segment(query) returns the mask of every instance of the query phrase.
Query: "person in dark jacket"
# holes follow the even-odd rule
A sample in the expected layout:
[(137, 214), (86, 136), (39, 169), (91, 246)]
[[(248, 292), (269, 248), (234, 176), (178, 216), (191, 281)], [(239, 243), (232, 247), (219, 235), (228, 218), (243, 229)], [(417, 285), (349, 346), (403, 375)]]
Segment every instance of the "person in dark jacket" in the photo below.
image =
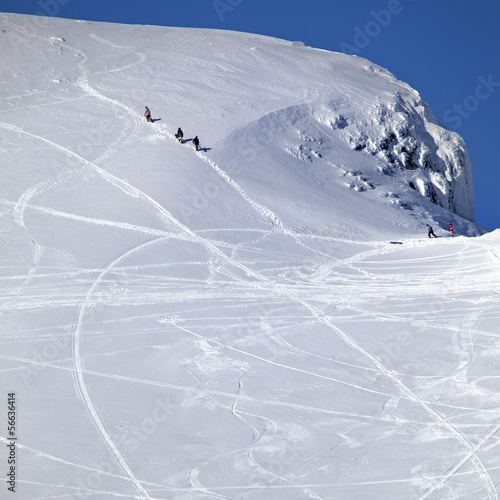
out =
[(195, 136), (194, 140), (193, 138), (193, 143), (195, 146), (197, 152), (199, 149), (199, 144), (200, 144), (198, 136)]
[(176, 132), (175, 136), (179, 142), (184, 143), (184, 138), (183, 140), (184, 135), (182, 130), (179, 126), (177, 133)]
[(428, 229), (428, 237), (431, 238), (431, 236), (434, 236), (436, 239), (437, 237), (434, 232), (432, 227), (428, 224), (426, 224), (426, 225)]

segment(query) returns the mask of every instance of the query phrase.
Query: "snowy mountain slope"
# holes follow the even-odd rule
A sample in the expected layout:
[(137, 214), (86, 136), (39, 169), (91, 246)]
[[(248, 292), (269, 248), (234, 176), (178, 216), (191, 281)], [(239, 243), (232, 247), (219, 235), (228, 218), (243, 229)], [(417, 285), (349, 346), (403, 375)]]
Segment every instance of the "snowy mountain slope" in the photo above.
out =
[[(5, 394), (15, 391), (18, 417), (15, 482), (20, 498), (204, 498), (258, 499), (323, 498), (499, 498), (499, 431), (498, 232), (488, 234), (473, 224), (471, 168), (459, 136), (440, 127), (414, 90), (367, 61), (254, 35), (215, 31), (112, 25), (2, 14), (4, 75), (1, 99), (2, 225), (1, 381)], [(182, 146), (172, 136), (180, 124), (189, 140), (199, 134), (203, 150), (196, 154), (190, 140)], [(441, 238), (428, 241), (424, 224), (429, 221)], [(443, 237), (451, 220), (459, 238)], [(147, 124), (142, 116), (146, 104), (156, 121)], [(6, 421), (2, 420), (2, 441), (9, 444)]]
[[(459, 136), (438, 126), (431, 112), (415, 91), (395, 79), (386, 71), (362, 59), (311, 49), (287, 42), (248, 35), (206, 30), (200, 35), (191, 30), (136, 27), (137, 40), (132, 48), (127, 45), (128, 27), (116, 26), (110, 39), (99, 35), (106, 27), (90, 23), (74, 23), (70, 37), (52, 20), (51, 27), (45, 29), (47, 40), (44, 44), (28, 21), (25, 28), (31, 36), (24, 37), (22, 29), (6, 26), (7, 36), (15, 49), (7, 54), (6, 67), (13, 68), (16, 78), (11, 78), (5, 94), (18, 97), (9, 102), (5, 110), (19, 115), (34, 113), (33, 121), (58, 121), (52, 115), (55, 99), (79, 88), (78, 100), (97, 99), (98, 103), (86, 119), (87, 124), (67, 106), (62, 117), (65, 123), (53, 126), (58, 137), (69, 132), (68, 121), (75, 119), (80, 125), (77, 129), (93, 145), (110, 135), (113, 123), (122, 128), (122, 134), (134, 133), (135, 121), (145, 102), (161, 118), (160, 131), (173, 133), (180, 124), (201, 137), (202, 144), (220, 151), (226, 144), (239, 165), (243, 159), (250, 163), (270, 140), (281, 145), (282, 130), (292, 127), (289, 152), (314, 158), (318, 151), (309, 152), (311, 139), (321, 140), (324, 149), (335, 149), (333, 162), (326, 158), (308, 170), (326, 169), (329, 174), (352, 149), (361, 151), (356, 161), (363, 176), (376, 179), (378, 184), (394, 185), (394, 179), (377, 179), (379, 171), (395, 177), (407, 204), (421, 204), (420, 196), (407, 195), (409, 186), (439, 205), (473, 221), (472, 181), (467, 153)], [(15, 87), (31, 89), (29, 82), (35, 72), (40, 83), (37, 101), (41, 105), (49, 95), (52, 103), (37, 110), (30, 107), (31, 95), (19, 95)], [(29, 51), (37, 62), (28, 70), (24, 69), (18, 54)], [(257, 142), (234, 147), (235, 134)], [(86, 51), (71, 46), (71, 37), (82, 40)], [(265, 128), (259, 137), (245, 131), (247, 127)], [(106, 112), (106, 121), (96, 130), (97, 115)], [(313, 128), (312, 134), (306, 135), (300, 127)], [(70, 142), (81, 143), (79, 134), (77, 138), (67, 137)], [(319, 126), (322, 134), (317, 138), (314, 132)]]

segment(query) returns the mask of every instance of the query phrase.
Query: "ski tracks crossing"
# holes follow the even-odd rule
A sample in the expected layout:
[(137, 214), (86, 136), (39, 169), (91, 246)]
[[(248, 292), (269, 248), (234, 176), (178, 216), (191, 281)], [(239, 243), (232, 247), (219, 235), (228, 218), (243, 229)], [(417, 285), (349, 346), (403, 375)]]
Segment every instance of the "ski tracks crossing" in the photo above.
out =
[[(419, 396), (406, 386), (398, 375), (383, 364), (377, 357), (373, 355), (350, 336), (335, 325), (325, 315), (302, 299), (286, 286), (273, 281), (257, 272), (253, 271), (235, 261), (232, 256), (228, 260), (251, 276), (268, 285), (272, 288), (307, 308), (317, 320), (330, 328), (349, 346), (367, 359), (400, 390), (402, 394), (425, 410), (433, 419), (452, 434), (466, 451), (464, 458), (456, 465), (460, 464), (456, 469), (452, 467), (452, 472), (440, 479), (422, 498), (426, 498), (430, 494), (443, 486), (455, 472), (470, 460), (482, 480), (490, 500), (498, 500), (498, 494), (490, 476), (484, 465), (477, 456), (477, 452), (489, 439), (482, 444), (473, 445), (464, 434), (437, 411), (433, 409)], [(276, 214), (266, 207), (255, 201), (247, 194), (240, 184), (233, 180), (225, 171), (209, 158), (197, 151), (198, 156), (211, 166), (223, 180), (233, 187), (241, 196), (247, 202), (262, 216), (270, 221), (282, 233), (290, 236), (301, 244), (300, 236), (291, 229), (286, 227)], [(452, 287), (456, 281), (460, 266), (463, 261), (463, 249), (455, 271), (448, 280)], [(380, 249), (374, 249), (364, 253), (363, 258), (385, 252)], [(345, 263), (350, 264), (355, 260), (359, 260), (361, 256), (357, 255), (353, 258), (347, 259)]]
[[(380, 360), (370, 353), (351, 337), (340, 329), (318, 310), (306, 302), (286, 286), (278, 283), (228, 256), (216, 247), (212, 243), (191, 230), (177, 219), (160, 204), (141, 191), (115, 176), (104, 171), (96, 165), (80, 157), (83, 162), (96, 169), (106, 180), (119, 187), (125, 192), (135, 198), (139, 197), (150, 203), (167, 221), (176, 226), (188, 236), (190, 240), (201, 244), (211, 253), (224, 262), (239, 269), (257, 281), (251, 281), (250, 286), (272, 290), (288, 297), (308, 309), (314, 318), (331, 329), (348, 345), (368, 360), (400, 390), (403, 395), (420, 406), (438, 423), (454, 435), (466, 451), (467, 461), (471, 460), (476, 470), (485, 484), (490, 499), (497, 499), (494, 486), (486, 470), (476, 457), (477, 445), (473, 447), (464, 435), (438, 412), (434, 410), (418, 396), (409, 389), (393, 371), (384, 366)], [(78, 156), (64, 148), (67, 153)], [(373, 253), (377, 253), (384, 250), (378, 249)], [(267, 217), (269, 212), (265, 211)], [(440, 487), (439, 483), (436, 487)]]
[[(371, 362), (374, 367), (397, 387), (403, 395), (426, 411), (432, 419), (452, 434), (466, 451), (464, 458), (459, 462), (460, 466), (451, 474), (435, 484), (422, 498), (426, 498), (431, 493), (442, 487), (456, 471), (470, 460), (482, 481), (488, 494), (489, 500), (497, 500), (498, 496), (495, 487), (489, 474), (484, 465), (477, 456), (477, 452), (482, 446), (472, 444), (462, 432), (403, 383), (400, 377), (381, 362), (379, 358), (373, 355), (361, 345), (352, 337), (332, 323), (330, 319), (308, 303), (286, 286), (273, 281), (259, 273), (251, 270), (244, 265), (222, 254), (230, 265), (234, 265), (262, 283), (264, 283), (276, 291), (302, 305), (320, 322), (331, 329), (349, 346)], [(288, 229), (273, 212), (250, 198), (239, 184), (233, 180), (217, 165), (210, 159), (198, 152), (198, 156), (208, 163), (224, 180), (239, 192), (243, 199), (252, 205), (260, 214), (276, 224), (278, 230), (296, 239), (298, 235), (292, 230)], [(384, 252), (384, 250), (376, 249), (366, 252), (372, 255)], [(209, 248), (213, 246), (210, 242), (206, 242)], [(452, 279), (456, 279), (456, 271)], [(353, 259), (358, 260), (359, 255)]]
[[(369, 360), (379, 371), (392, 381), (405, 396), (426, 410), (433, 419), (453, 434), (461, 444), (466, 451), (464, 458), (443, 480), (437, 483), (432, 491), (442, 487), (449, 478), (470, 459), (482, 479), (488, 492), (488, 498), (493, 499), (497, 498), (494, 486), (484, 466), (478, 461), (476, 453), (487, 441), (487, 437), (494, 434), (498, 428), (494, 426), (489, 434), (481, 442), (474, 446), (469, 443), (465, 436), (402, 383), (399, 377), (359, 344), (355, 340), (332, 323), (329, 319), (286, 286), (276, 282), (258, 272), (251, 269), (225, 254), (210, 242), (192, 231), (178, 220), (169, 212), (146, 194), (136, 188), (69, 150), (53, 142), (10, 125), (0, 124), (4, 128), (8, 128), (46, 142), (68, 155), (75, 157), (85, 165), (91, 167), (101, 174), (103, 178), (121, 189), (133, 198), (139, 197), (150, 203), (169, 223), (173, 224), (186, 234), (191, 241), (198, 242), (222, 261), (243, 271), (250, 277), (254, 278), (258, 282), (251, 282), (250, 286), (272, 290), (290, 298), (308, 309), (314, 318), (334, 331), (346, 344)], [(151, 498), (134, 475), (109, 436), (99, 415), (92, 403), (86, 387), (83, 374), (84, 370), (80, 349), (83, 319), (87, 301), (100, 278), (98, 276), (94, 281), (88, 292), (76, 319), (74, 331), (74, 350), (75, 376), (78, 386), (77, 390), (85, 404), (88, 411), (106, 443), (126, 473), (133, 481), (138, 491), (143, 498)], [(258, 210), (268, 218), (273, 218), (268, 210)], [(125, 254), (118, 257), (107, 269), (109, 269), (123, 258)], [(254, 207), (261, 207), (256, 202)], [(29, 199), (28, 194), (23, 201)], [(105, 270), (99, 276), (105, 275)], [(128, 250), (127, 254), (134, 250)], [(18, 213), (23, 214), (21, 209)]]
[(473, 446), (464, 434), (448, 421), (438, 412), (432, 409), (424, 400), (405, 385), (397, 374), (388, 368), (375, 356), (368, 351), (349, 335), (333, 324), (331, 320), (285, 285), (278, 283), (228, 256), (210, 242), (192, 231), (157, 202), (141, 191), (108, 173), (105, 177), (110, 179), (114, 183), (126, 184), (128, 190), (137, 192), (137, 196), (143, 197), (155, 206), (160, 214), (187, 234), (192, 241), (200, 243), (211, 253), (224, 262), (239, 269), (254, 280), (249, 285), (268, 290), (272, 290), (291, 299), (295, 302), (303, 306), (321, 323), (333, 330), (335, 334), (349, 346), (364, 357), (396, 386), (404, 396), (425, 410), (435, 421), (452, 434), (466, 451), (467, 461), (471, 460), (475, 468), (482, 480), (488, 493), (488, 499), (497, 499), (495, 488), (487, 471), (476, 455), (477, 446)]
[[(119, 188), (132, 197), (142, 199), (151, 205), (164, 219), (178, 228), (192, 241), (198, 243), (223, 262), (240, 270), (253, 279), (248, 285), (278, 293), (305, 307), (316, 320), (329, 328), (346, 344), (369, 361), (378, 371), (389, 379), (405, 397), (417, 404), (429, 414), (435, 422), (454, 435), (466, 452), (462, 459), (458, 462), (424, 494), (423, 499), (442, 487), (466, 462), (471, 461), (476, 471), (482, 480), (490, 500), (498, 499), (495, 487), (486, 469), (477, 457), (477, 453), (500, 428), (500, 423), (492, 427), (474, 447), (460, 431), (404, 384), (398, 375), (387, 367), (378, 359), (348, 334), (335, 325), (330, 319), (288, 287), (239, 262), (232, 256), (228, 256), (212, 243), (187, 227), (156, 201), (135, 187), (98, 167), (97, 163), (113, 153), (117, 144), (126, 144), (132, 142), (138, 135), (142, 127), (142, 117), (129, 107), (118, 101), (104, 96), (90, 86), (83, 65), (86, 59), (84, 55), (81, 62), (82, 74), (78, 84), (85, 93), (133, 116), (134, 122), (133, 132), (125, 139), (119, 137), (114, 147), (109, 148), (96, 162), (90, 162), (77, 154), (45, 138), (32, 134), (12, 125), (0, 124), (0, 126), (41, 140), (70, 156), (77, 158), (83, 165), (93, 168), (106, 180)], [(157, 241), (159, 237), (126, 250), (103, 267), (102, 271), (91, 281), (78, 310), (73, 327), (73, 354), (75, 382), (77, 391), (100, 434), (128, 477), (132, 480), (141, 498), (151, 498), (141, 482), (137, 479), (111, 438), (97, 410), (91, 400), (84, 378), (85, 369), (81, 355), (81, 346), (85, 313), (92, 293), (105, 274), (127, 256)], [(198, 156), (206, 162), (229, 184), (263, 217), (268, 220), (277, 230), (299, 242), (303, 238), (286, 226), (271, 210), (252, 199), (239, 184), (210, 159), (198, 152)], [(23, 225), (23, 212), (29, 200), (37, 190), (35, 185), (19, 199), (15, 210), (17, 222)], [(34, 256), (27, 280), (35, 271), (37, 250), (34, 242)]]

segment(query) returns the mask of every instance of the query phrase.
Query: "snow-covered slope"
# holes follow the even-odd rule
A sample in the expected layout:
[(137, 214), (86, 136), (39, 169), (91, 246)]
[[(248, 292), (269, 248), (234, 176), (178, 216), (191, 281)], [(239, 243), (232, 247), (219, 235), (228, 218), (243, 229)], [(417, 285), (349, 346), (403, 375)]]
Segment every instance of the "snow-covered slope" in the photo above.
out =
[[(416, 92), (366, 60), (254, 35), (219, 31), (114, 25), (1, 14), (0, 20), (3, 53), (0, 103), (2, 236), (1, 383), (4, 395), (15, 392), (17, 418), (14, 481), (21, 498), (296, 499), (497, 498), (500, 478), (499, 431), (498, 232), (487, 234), (474, 224), (470, 164), (461, 137), (442, 128)], [(180, 125), (188, 142), (180, 145), (173, 136)], [(10, 444), (4, 410), (0, 435)], [(428, 240), (425, 225), (428, 221), (440, 238)], [(147, 104), (155, 122), (147, 124), (142, 115)], [(198, 134), (202, 149), (195, 153), (191, 139)], [(445, 230), (451, 221), (456, 229), (452, 240)]]
[[(132, 142), (145, 124), (138, 121), (146, 104), (160, 120), (154, 129), (159, 139), (151, 143), (151, 156), (160, 145), (165, 156), (165, 138), (181, 125), (189, 136), (200, 135), (203, 146), (213, 148), (209, 157), (217, 161), (231, 175), (235, 167), (259, 173), (255, 190), (261, 190), (263, 169), (274, 179), (287, 178), (302, 185), (313, 178), (322, 185), (317, 195), (332, 199), (344, 195), (346, 185), (356, 190), (375, 190), (357, 197), (356, 204), (363, 208), (397, 205), (413, 210), (418, 225), (437, 212), (420, 195), (470, 221), (474, 221), (471, 169), (465, 146), (458, 135), (439, 126), (431, 111), (416, 92), (384, 70), (361, 58), (313, 49), (289, 42), (246, 34), (207, 30), (116, 26), (111, 31), (106, 25), (84, 22), (70, 24), (53, 19), (45, 22), (39, 18), (23, 18), (15, 27), (4, 17), (3, 45), (11, 49), (4, 56), (5, 79), (3, 115), (15, 125), (20, 120), (29, 120), (53, 132), (59, 145), (78, 145), (105, 155), (107, 170), (122, 170), (130, 149), (139, 150)], [(285, 191), (270, 185), (273, 201)], [(92, 103), (84, 117), (80, 112), (80, 103)], [(119, 130), (124, 140), (115, 140), (114, 130)], [(304, 195), (306, 205), (311, 203), (311, 192)], [(393, 210), (386, 211), (389, 219), (397, 218)], [(450, 217), (446, 214), (435, 223), (442, 223)], [(264, 168), (271, 160), (272, 168)]]

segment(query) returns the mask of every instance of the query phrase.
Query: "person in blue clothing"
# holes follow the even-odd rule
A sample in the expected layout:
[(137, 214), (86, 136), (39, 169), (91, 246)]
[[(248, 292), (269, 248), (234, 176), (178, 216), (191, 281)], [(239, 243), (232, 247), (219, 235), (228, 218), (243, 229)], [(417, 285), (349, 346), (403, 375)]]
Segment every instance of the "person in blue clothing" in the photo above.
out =
[(432, 227), (428, 224), (426, 224), (426, 225), (428, 229), (428, 237), (431, 238), (431, 236), (434, 236), (436, 239), (437, 237), (434, 232)]

